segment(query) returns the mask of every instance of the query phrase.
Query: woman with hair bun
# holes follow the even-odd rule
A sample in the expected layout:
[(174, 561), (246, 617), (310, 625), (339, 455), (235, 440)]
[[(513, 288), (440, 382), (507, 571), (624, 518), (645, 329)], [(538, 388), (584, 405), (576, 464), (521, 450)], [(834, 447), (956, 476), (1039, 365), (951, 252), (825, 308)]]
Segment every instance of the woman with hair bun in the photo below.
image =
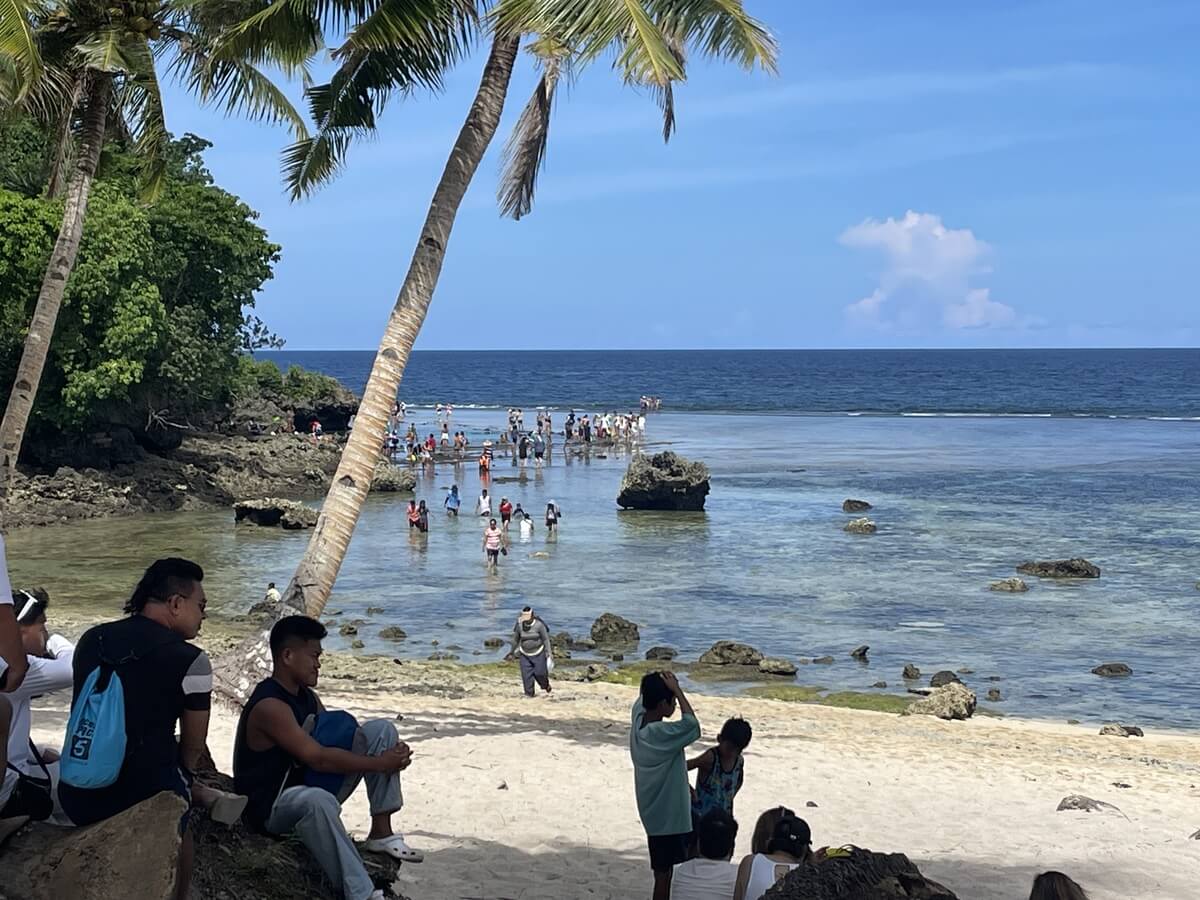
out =
[[(739, 867), (733, 900), (760, 900), (767, 890), (798, 866), (812, 861), (811, 834), (808, 824), (789, 810), (777, 808), (768, 811), (760, 817), (760, 826), (764, 817), (776, 818), (765, 852), (754, 852), (743, 859)], [(756, 834), (760, 829), (756, 826)]]

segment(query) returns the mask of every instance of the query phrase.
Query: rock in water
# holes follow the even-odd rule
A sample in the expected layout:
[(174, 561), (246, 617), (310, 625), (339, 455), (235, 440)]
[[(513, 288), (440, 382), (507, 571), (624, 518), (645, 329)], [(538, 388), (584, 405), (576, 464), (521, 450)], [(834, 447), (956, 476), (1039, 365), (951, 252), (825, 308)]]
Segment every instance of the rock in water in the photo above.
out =
[(562, 631), (551, 636), (551, 646), (553, 654), (556, 659), (563, 660), (570, 659), (571, 655), (569, 649), (572, 642), (571, 636), (568, 632)]
[(1097, 801), (1082, 795), (1070, 795), (1061, 800), (1056, 810), (1058, 811), (1108, 812), (1106, 811), (1121, 812), (1116, 806), (1102, 801)]
[(812, 664), (829, 665), (834, 664), (834, 658), (831, 656), (825, 655), (827, 656), (816, 657), (811, 660)]
[(930, 715), (949, 720), (965, 720), (972, 716), (976, 708), (976, 694), (957, 681), (936, 689), (928, 696), (911, 704), (902, 711), (902, 715)]
[(295, 530), (315, 526), (318, 520), (319, 512), (296, 501), (274, 498), (268, 498), (257, 500), (246, 500), (235, 503), (234, 507), (236, 523), (252, 524), (264, 527), (273, 527), (278, 526), (288, 530)]
[(956, 895), (945, 887), (924, 877), (913, 863), (903, 854), (885, 854), (852, 847), (845, 855), (826, 859), (815, 865), (797, 867), (763, 894), (764, 900), (957, 900)]
[(876, 524), (869, 518), (864, 517), (852, 520), (845, 525), (843, 530), (849, 533), (858, 534), (874, 534), (877, 530)]
[(790, 676), (795, 675), (798, 670), (796, 665), (785, 659), (768, 657), (761, 660), (758, 665), (760, 671), (766, 674), (784, 676)]
[(1099, 578), (1101, 573), (1100, 568), (1084, 558), (1074, 558), (1068, 560), (1046, 561), (1035, 561), (1027, 562), (1017, 566), (1017, 573), (1043, 578)]
[(370, 490), (374, 492), (413, 492), (416, 485), (416, 475), (411, 469), (394, 466), (385, 460), (381, 460), (376, 466), (372, 479)]
[(498, 649), (504, 646), (506, 642), (504, 639), (497, 637), (493, 637), (489, 638), (486, 638), (483, 643), (486, 648), (491, 649)]
[(865, 662), (867, 659), (869, 649), (869, 645), (861, 645), (850, 652), (850, 656), (855, 659)]
[(637, 643), (640, 639), (640, 634), (637, 624), (612, 613), (604, 613), (595, 620), (591, 628), (591, 637), (598, 645), (620, 645)]
[(634, 458), (622, 480), (617, 500), (618, 505), (625, 509), (691, 511), (704, 510), (705, 499), (710, 490), (708, 468), (701, 462), (691, 462), (668, 451), (649, 457), (640, 455)]
[(380, 638), (386, 640), (399, 641), (407, 639), (407, 634), (403, 629), (398, 626), (389, 626), (382, 629), (379, 634)]
[(987, 700), (991, 702), (1002, 702), (1002, 694), (999, 688), (990, 688), (987, 693)]
[(577, 671), (574, 677), (575, 680), (587, 682), (591, 682), (599, 680), (606, 676), (610, 671), (608, 666), (600, 663), (591, 663), (585, 669)]
[(910, 664), (906, 664), (902, 673), (902, 677), (907, 680), (915, 680), (921, 677), (920, 669), (914, 665)]
[(1116, 723), (1106, 723), (1100, 730), (1099, 734), (1103, 736), (1134, 737), (1144, 737), (1144, 732), (1140, 727), (1134, 726), (1129, 726)]
[(1027, 583), (1022, 579), (1018, 577), (1014, 577), (996, 581), (989, 583), (989, 590), (997, 592), (1025, 592), (1029, 590)]
[(709, 665), (733, 665), (758, 666), (764, 658), (763, 654), (749, 645), (731, 641), (718, 641), (700, 657), (699, 663)]
[(644, 658), (649, 661), (669, 661), (675, 659), (679, 652), (673, 648), (664, 646), (656, 646), (647, 651)]
[(866, 501), (857, 499), (845, 499), (842, 505), (842, 511), (846, 513), (859, 513), (869, 511), (873, 505)]
[(1133, 670), (1126, 663), (1106, 663), (1097, 666), (1091, 670), (1093, 674), (1103, 677), (1125, 677), (1133, 674)]
[(938, 688), (953, 683), (961, 683), (961, 679), (953, 672), (947, 670), (938, 672), (933, 675), (930, 683), (932, 688)]

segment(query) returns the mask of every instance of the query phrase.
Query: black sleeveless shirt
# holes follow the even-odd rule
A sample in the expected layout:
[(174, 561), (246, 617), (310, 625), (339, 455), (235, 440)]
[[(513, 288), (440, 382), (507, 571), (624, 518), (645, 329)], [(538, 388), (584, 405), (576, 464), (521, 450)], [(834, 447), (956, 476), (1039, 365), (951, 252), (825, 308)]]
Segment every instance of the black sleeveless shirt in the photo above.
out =
[(236, 735), (233, 759), (235, 791), (248, 797), (244, 818), (248, 825), (262, 831), (276, 799), (283, 787), (301, 783), (301, 772), (296, 761), (277, 745), (263, 751), (255, 751), (248, 746), (246, 731), (250, 715), (257, 704), (264, 699), (277, 699), (286, 704), (292, 711), (297, 723), (302, 726), (307, 717), (318, 713), (318, 702), (315, 694), (307, 687), (301, 686), (298, 694), (293, 695), (273, 678), (267, 678), (258, 684), (245, 705), (240, 717)]

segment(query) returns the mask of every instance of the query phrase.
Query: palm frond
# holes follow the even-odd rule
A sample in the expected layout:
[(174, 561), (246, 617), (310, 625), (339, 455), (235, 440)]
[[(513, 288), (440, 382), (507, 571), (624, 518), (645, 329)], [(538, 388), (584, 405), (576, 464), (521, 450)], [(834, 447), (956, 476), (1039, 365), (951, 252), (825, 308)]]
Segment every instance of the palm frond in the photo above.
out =
[(199, 97), (202, 102), (222, 107), (226, 113), (239, 113), (253, 120), (286, 124), (299, 139), (308, 135), (306, 120), (283, 91), (253, 63), (241, 59), (220, 58), (213, 55), (211, 46), (195, 39), (185, 40), (176, 40), (175, 54), (170, 63), (169, 74)]
[(765, 25), (747, 13), (742, 0), (646, 0), (648, 12), (664, 32), (675, 37), (682, 44), (693, 48), (704, 57), (732, 62), (747, 70), (759, 67), (771, 74), (777, 73), (778, 44)]
[(107, 73), (129, 73), (132, 67), (125, 55), (127, 47), (124, 29), (106, 28), (95, 32), (93, 36), (75, 46), (75, 51), (83, 64), (88, 68)]
[(156, 71), (154, 53), (144, 35), (130, 35), (122, 49), (130, 67), (118, 102), (133, 132), (134, 148), (142, 178), (142, 199), (152, 203), (161, 193), (165, 181), (166, 153), (169, 137), (166, 127), (161, 94)]
[(46, 7), (38, 0), (0, 0), (0, 58), (7, 58), (12, 64), (5, 79), (9, 84), (4, 93), (12, 93), (12, 102), (20, 102), (34, 84), (41, 79), (43, 68), (42, 58), (34, 32), (33, 21), (44, 13)]
[(497, 197), (502, 215), (518, 220), (532, 209), (537, 178), (544, 164), (555, 92), (560, 77), (567, 64), (567, 58), (561, 55), (553, 55), (544, 60), (543, 73), (504, 148), (502, 160), (502, 171)]
[[(359, 51), (391, 51), (400, 67), (396, 71), (398, 87), (421, 85), (433, 89), (441, 89), (443, 72), (460, 60), (469, 48), (479, 23), (475, 0), (381, 0), (377, 7), (351, 29), (343, 45), (333, 52), (334, 58), (345, 57)], [(402, 55), (395, 54), (402, 47), (406, 52)]]

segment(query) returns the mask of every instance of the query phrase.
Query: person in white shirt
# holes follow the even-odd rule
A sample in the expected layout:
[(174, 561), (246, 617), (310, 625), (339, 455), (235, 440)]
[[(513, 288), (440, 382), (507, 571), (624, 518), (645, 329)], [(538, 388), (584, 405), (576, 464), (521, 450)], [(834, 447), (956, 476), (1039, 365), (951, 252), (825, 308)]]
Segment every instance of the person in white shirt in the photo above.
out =
[(697, 824), (699, 856), (675, 866), (670, 889), (670, 900), (732, 900), (739, 868), (731, 862), (739, 825), (725, 809), (715, 809), (704, 815)]
[(12, 723), (7, 745), (8, 764), (0, 781), (0, 821), (29, 816), (45, 819), (58, 808), (55, 799), (59, 753), (55, 749), (35, 747), (30, 741), (31, 719), (31, 700), (44, 695), (72, 689), (74, 646), (62, 635), (49, 635), (46, 625), (49, 596), (43, 589), (19, 591), (12, 594), (23, 647), (27, 657), (28, 671), (20, 686), (8, 695), (12, 710)]
[(28, 664), (15, 615), (9, 578), (3, 536), (0, 534), (0, 662), (4, 663), (0, 678), (0, 772), (7, 772), (7, 750), (8, 738), (13, 717), (13, 706), (7, 693), (17, 689), (25, 676)]
[(483, 517), (491, 517), (491, 499), (486, 488), (483, 488), (480, 496), (477, 502), (476, 509), (476, 515)]
[(534, 528), (534, 524), (530, 515), (525, 513), (521, 519), (519, 524), (520, 530), (520, 542), (525, 543), (531, 542)]

